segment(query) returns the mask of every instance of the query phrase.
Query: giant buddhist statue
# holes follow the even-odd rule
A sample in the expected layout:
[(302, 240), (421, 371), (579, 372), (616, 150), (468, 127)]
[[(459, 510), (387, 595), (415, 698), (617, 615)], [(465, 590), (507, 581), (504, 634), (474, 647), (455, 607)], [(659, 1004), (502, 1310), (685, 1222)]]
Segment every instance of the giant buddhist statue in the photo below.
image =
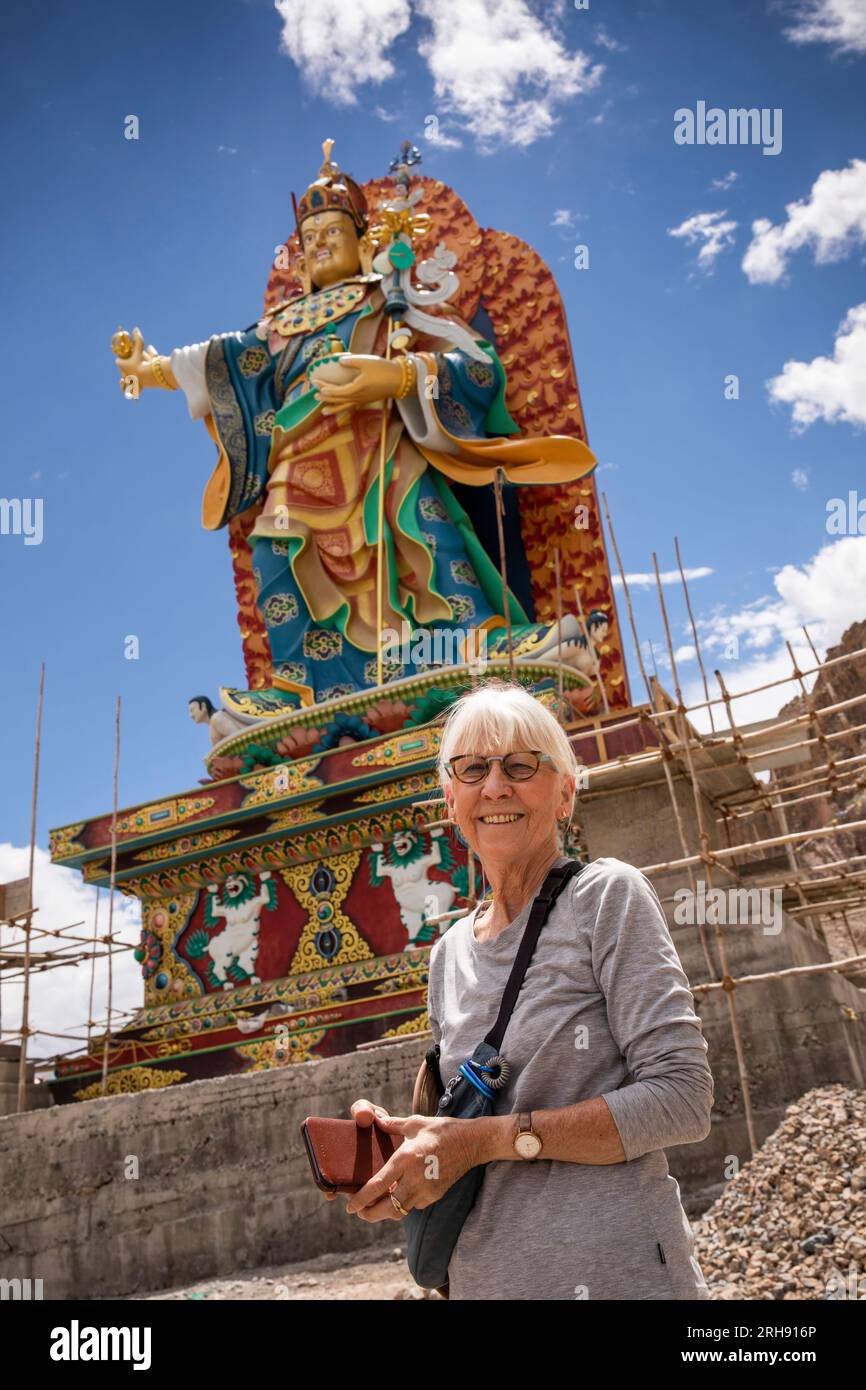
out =
[(533, 622), (481, 540), (451, 484), (479, 487), (569, 483), (590, 473), (596, 461), (586, 444), (576, 436), (520, 434), (505, 404), (506, 371), (495, 347), (455, 313), (447, 300), (458, 284), (454, 254), (440, 241), (432, 255), (418, 263), (412, 245), (429, 222), (410, 187), (411, 155), (395, 162), (394, 190), (373, 221), (361, 188), (332, 161), (330, 140), (319, 175), (295, 204), (303, 292), (272, 307), (254, 326), (160, 354), (136, 331), (114, 335), (116, 359), (127, 395), (153, 388), (184, 391), (192, 419), (202, 420), (218, 449), (218, 462), (204, 495), (203, 524), (216, 530), (251, 508), (258, 512), (249, 537), (258, 609), (269, 639), (272, 664), (267, 692), (229, 692), (227, 707), (243, 715), (309, 706), (430, 670), (429, 648), (414, 641), (389, 647), (387, 633), (461, 632), (460, 660), (478, 657), (480, 633), (488, 660), (511, 649), (512, 659), (565, 659), (579, 670), (587, 638), (570, 613), (559, 623)]

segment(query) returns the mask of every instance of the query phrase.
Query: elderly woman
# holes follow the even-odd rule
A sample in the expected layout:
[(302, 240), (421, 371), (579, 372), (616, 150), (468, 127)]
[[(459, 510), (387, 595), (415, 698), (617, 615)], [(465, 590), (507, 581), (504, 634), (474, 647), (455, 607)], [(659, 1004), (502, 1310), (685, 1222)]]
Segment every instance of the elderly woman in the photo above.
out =
[[(389, 1116), (382, 1107), (361, 1099), (351, 1107), (358, 1125), (376, 1123), (404, 1141), (377, 1175), (347, 1201), (347, 1211), (368, 1222), (391, 1219), (435, 1201), (473, 1165), (487, 1165), (480, 1192), (456, 1242), (449, 1268), (449, 1299), (618, 1300), (707, 1299), (709, 1292), (693, 1252), (692, 1233), (664, 1152), (665, 1146), (700, 1142), (709, 1132), (714, 1087), (701, 1025), (656, 892), (638, 870), (614, 858), (600, 858), (568, 881), (544, 926), (504, 1036), (502, 1051), (511, 1066), (510, 1079), (494, 1104), (494, 1114), (475, 1119)], [(450, 815), (482, 865), (493, 895), (451, 926), (430, 952), (429, 1017), (445, 1082), (491, 1029), (536, 894), (551, 867), (562, 859), (563, 832), (572, 814), (578, 769), (570, 743), (558, 721), (522, 687), (491, 680), (457, 701), (449, 713), (440, 746), (440, 774)]]

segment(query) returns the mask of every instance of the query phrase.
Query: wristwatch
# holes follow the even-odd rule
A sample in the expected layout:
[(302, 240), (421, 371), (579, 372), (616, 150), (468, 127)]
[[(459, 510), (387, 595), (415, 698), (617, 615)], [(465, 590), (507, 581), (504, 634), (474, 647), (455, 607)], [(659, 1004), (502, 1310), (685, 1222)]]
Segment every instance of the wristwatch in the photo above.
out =
[(541, 1138), (532, 1127), (531, 1118), (531, 1112), (519, 1113), (517, 1132), (513, 1141), (514, 1150), (520, 1158), (527, 1160), (535, 1160), (541, 1151), (543, 1146)]

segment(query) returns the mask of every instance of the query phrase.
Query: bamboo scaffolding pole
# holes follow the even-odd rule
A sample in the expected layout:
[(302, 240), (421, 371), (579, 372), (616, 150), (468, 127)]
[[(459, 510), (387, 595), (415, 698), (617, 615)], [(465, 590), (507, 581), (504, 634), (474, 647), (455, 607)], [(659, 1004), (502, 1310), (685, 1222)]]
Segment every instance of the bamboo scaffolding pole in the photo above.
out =
[[(836, 694), (835, 689), (829, 677), (823, 670), (818, 679), (823, 678), (824, 683), (830, 697), (831, 704), (839, 705), (838, 698)], [(818, 653), (813, 642), (807, 626), (803, 623), (802, 630), (816, 663), (820, 661)], [(844, 712), (840, 712), (840, 717), (844, 723), (850, 725), (850, 721), (848, 717)]]
[(693, 993), (708, 993), (722, 988), (729, 994), (733, 993), (734, 989), (747, 984), (759, 983), (791, 977), (838, 971), (866, 961), (866, 955), (856, 955), (852, 957), (810, 965), (793, 967), (775, 971), (732, 978), (728, 976), (722, 981), (690, 986)]
[(509, 671), (510, 680), (515, 681), (515, 667), (513, 647), (511, 619), (507, 580), (507, 570), (503, 522), (504, 508), (502, 481), (505, 471), (497, 466), (494, 477), (494, 495), (499, 551), (503, 606), (503, 612), (506, 628)]
[[(741, 806), (748, 805), (750, 801), (763, 794), (759, 788), (751, 788), (740, 800), (734, 801), (731, 796), (724, 794), (721, 798), (732, 815)], [(823, 785), (827, 779), (822, 775), (817, 775), (797, 783), (785, 783), (781, 788), (786, 794), (816, 786)], [(841, 760), (837, 763), (837, 767), (841, 767), (845, 764), (866, 762), (866, 753), (850, 759)]]
[(19, 1113), (24, 1111), (26, 1102), (27, 1046), (29, 1033), (30, 971), (30, 936), (34, 906), (33, 894), (41, 739), (45, 673), (45, 663), (41, 662), (36, 728), (30, 835), (28, 882), (28, 912), (25, 929), (24, 989), (21, 1012), (21, 1040), (19, 1059), (17, 1106)]
[[(797, 885), (788, 879), (772, 879), (768, 882), (754, 882), (750, 880), (741, 882), (738, 888), (730, 891), (747, 893), (780, 891), (783, 895), (787, 893), (794, 894)], [(847, 876), (842, 876), (827, 883), (828, 888), (838, 891), (839, 887), (851, 881)], [(852, 895), (847, 895), (839, 901), (851, 902), (855, 901), (855, 893), (866, 886), (859, 883), (852, 884)], [(677, 892), (659, 898), (661, 904), (672, 904), (679, 901)], [(809, 906), (820, 907), (826, 900), (819, 896), (809, 899)], [(822, 882), (814, 886), (825, 887)], [(800, 886), (806, 886), (801, 880)], [(858, 874), (858, 879), (865, 876)]]
[[(652, 560), (677, 701), (681, 739), (685, 748), (693, 796), (698, 834), (702, 852), (698, 859), (704, 863), (709, 890), (713, 889), (713, 868), (716, 861), (712, 857), (709, 835), (704, 821), (701, 792), (692, 756), (691, 740), (687, 736), (687, 729), (675, 655), (656, 552), (652, 552)], [(730, 1026), (734, 1045), (748, 1137), (752, 1154), (757, 1151), (757, 1141), (744, 1048), (733, 993), (726, 991)], [(723, 980), (730, 977), (724, 937), (719, 924), (715, 922), (714, 931)]]
[(790, 916), (798, 916), (811, 911), (823, 915), (837, 911), (843, 908), (854, 910), (866, 905), (866, 893), (858, 898), (848, 896), (824, 901), (820, 900), (810, 900), (807, 906), (796, 906), (785, 909)]
[[(113, 918), (115, 894), (117, 857), (118, 778), (119, 774), (121, 699), (118, 694), (116, 701), (114, 771), (113, 782), (113, 811), (111, 829), (111, 857), (110, 866), (108, 939), (110, 943), (113, 935)], [(109, 1039), (106, 1033), (102, 1064), (101, 1093), (103, 1097), (107, 1092), (107, 1085), (109, 1050)], [(111, 958), (109, 954), (108, 969), (108, 988), (107, 1017), (110, 1022), (112, 1011), (113, 972)], [(88, 1032), (90, 1027), (90, 1020), (88, 1020)]]
[[(39, 927), (33, 927), (31, 933), (31, 940), (37, 940), (44, 937), (54, 937), (63, 940), (85, 940), (85, 938), (80, 938), (64, 937), (64, 933), (78, 927), (83, 926), (83, 920), (61, 928), (51, 929)], [(34, 915), (38, 910), (34, 909)]]
[[(645, 720), (656, 722), (676, 722), (677, 709), (654, 709), (642, 710), (640, 714), (605, 725), (602, 732), (606, 735), (633, 727)], [(857, 704), (866, 703), (866, 693), (832, 705), (816, 709), (816, 717), (821, 718), (837, 714)], [(735, 740), (718, 730), (713, 736), (701, 735), (694, 730), (695, 741), (699, 740), (706, 748), (716, 748), (732, 744)], [(774, 732), (808, 724), (808, 715), (799, 715), (783, 721), (774, 721), (772, 727)], [(740, 736), (745, 742), (766, 738), (767, 729), (741, 732)], [(595, 737), (595, 730), (579, 729), (574, 732), (574, 737), (587, 739)], [(730, 701), (756, 693), (750, 689), (739, 693), (729, 692)], [(768, 751), (781, 752), (800, 747), (800, 744), (782, 744), (778, 748)], [(706, 702), (685, 707), (687, 715), (706, 707)], [(827, 737), (844, 738), (858, 730), (850, 728)], [(789, 683), (795, 679), (793, 674), (782, 683)], [(722, 697), (711, 703), (724, 704)], [(865, 755), (857, 755), (862, 759)]]
[(839, 914), (842, 918), (851, 946), (852, 950), (856, 953), (858, 949), (851, 926), (849, 922), (846, 909)]
[[(783, 810), (789, 807), (820, 799), (837, 796), (846, 792), (859, 789), (864, 789), (864, 775), (850, 783), (838, 783), (832, 788), (785, 800), (779, 799), (775, 804), (778, 809)], [(766, 814), (769, 808), (762, 806), (739, 812), (732, 812), (731, 819), (735, 821), (747, 820), (757, 815)]]
[[(788, 841), (799, 843), (812, 838), (821, 838), (839, 833), (839, 826), (827, 826), (814, 830), (806, 830), (769, 838), (744, 846), (737, 846), (732, 849), (717, 848), (713, 850), (710, 857), (714, 861), (723, 858), (729, 858), (745, 849), (754, 850), (782, 846)], [(642, 867), (640, 871), (648, 876), (668, 872), (685, 867), (689, 863), (703, 862), (703, 855), (695, 855), (688, 858)], [(851, 831), (866, 829), (866, 820), (856, 822), (844, 828)]]
[(640, 671), (645, 684), (650, 705), (654, 704), (652, 691), (644, 665), (636, 628), (629, 590), (617, 543), (605, 493), (601, 493), (604, 512), (619, 572), (625, 598), (636, 653)]
[[(866, 649), (859, 649), (855, 652), (847, 653), (819, 664), (815, 667), (801, 672), (802, 676), (808, 676), (833, 666), (844, 664), (866, 657)], [(741, 691), (731, 693), (731, 699), (736, 700), (784, 685), (791, 684), (796, 679), (793, 675), (778, 678), (772, 681)], [(704, 708), (708, 705), (716, 705), (724, 703), (719, 696), (707, 702), (698, 702), (691, 705), (689, 710), (694, 711)]]
[[(95, 956), (91, 964), (89, 987), (87, 1027), (88, 1047), (90, 1042), (93, 1020), (93, 1006), (96, 966)], [(98, 885), (95, 890), (96, 894), (94, 912), (93, 943), (95, 949), (97, 943), (100, 897), (100, 890)]]
[[(688, 613), (690, 621), (697, 658), (701, 674), (705, 698), (709, 702), (709, 688), (694, 616), (690, 600), (690, 596), (682, 561), (678, 537), (674, 536), (675, 551)], [(715, 733), (715, 725), (712, 706), (708, 704), (708, 712), (712, 729)]]
[(560, 550), (558, 544), (554, 549), (555, 587), (556, 614), (558, 642), (557, 655), (558, 689), (557, 720), (561, 723), (565, 723), (563, 715), (564, 690), (562, 650), (563, 633), (562, 629), (563, 609), (562, 602)]
[[(391, 398), (385, 397), (381, 402), (380, 440), (378, 478), (376, 568), (377, 636), (377, 684), (380, 688), (384, 684), (383, 657), (382, 651), (383, 641), (384, 565), (384, 505), (387, 441), (387, 435), (391, 412)], [(385, 362), (390, 362), (392, 336), (397, 326), (394, 320), (389, 319), (386, 326)], [(103, 1077), (103, 1089), (106, 1082)]]

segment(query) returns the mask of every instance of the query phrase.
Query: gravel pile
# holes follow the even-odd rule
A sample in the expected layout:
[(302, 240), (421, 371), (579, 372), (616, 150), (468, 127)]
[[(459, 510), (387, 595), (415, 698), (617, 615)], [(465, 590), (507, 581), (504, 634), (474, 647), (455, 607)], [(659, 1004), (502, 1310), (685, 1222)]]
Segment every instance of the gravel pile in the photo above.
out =
[(809, 1091), (787, 1109), (784, 1120), (701, 1218), (692, 1222), (697, 1257), (715, 1300), (866, 1300), (866, 1091), (835, 1084)]

